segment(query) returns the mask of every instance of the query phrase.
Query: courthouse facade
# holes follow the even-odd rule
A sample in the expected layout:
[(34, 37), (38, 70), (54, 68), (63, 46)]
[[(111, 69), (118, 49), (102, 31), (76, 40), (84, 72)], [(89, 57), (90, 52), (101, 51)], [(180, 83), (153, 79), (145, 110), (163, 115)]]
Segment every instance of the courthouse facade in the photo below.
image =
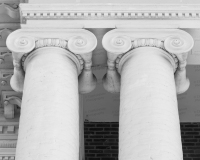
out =
[(0, 36), (0, 72), (1, 84), (0, 91), (1, 95), (0, 134), (0, 160), (42, 160), (59, 159), (82, 160), (86, 159), (91, 160), (194, 160), (200, 159), (200, 66), (200, 30), (200, 2), (193, 0), (175, 0), (171, 1), (159, 0), (144, 1), (134, 0), (115, 1), (111, 0), (103, 1), (93, 0), (0, 0), (0, 23), (1, 29)]

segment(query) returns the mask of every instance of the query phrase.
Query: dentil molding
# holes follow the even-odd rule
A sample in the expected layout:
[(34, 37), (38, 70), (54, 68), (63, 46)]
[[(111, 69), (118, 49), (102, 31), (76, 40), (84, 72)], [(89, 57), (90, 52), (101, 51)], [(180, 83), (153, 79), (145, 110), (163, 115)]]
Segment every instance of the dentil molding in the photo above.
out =
[[(20, 6), (21, 24), (28, 24), (28, 21), (33, 21), (33, 24), (40, 21), (49, 20), (55, 20), (59, 21), (66, 20), (70, 21), (70, 25), (72, 19), (76, 24), (82, 24), (88, 28), (98, 28), (99, 24), (103, 28), (114, 28), (119, 25), (128, 24), (133, 23), (133, 21), (141, 20), (145, 20), (145, 22), (149, 20), (164, 21), (164, 24), (169, 26), (169, 24), (175, 25), (177, 27), (183, 27), (188, 28), (185, 26), (196, 28), (197, 23), (199, 25), (198, 21), (200, 18), (200, 5), (149, 5), (117, 4), (58, 4), (29, 4), (22, 3)], [(192, 23), (188, 23), (189, 19)], [(104, 24), (100, 23), (101, 20)], [(109, 21), (113, 19), (115, 21)], [(154, 22), (149, 24), (155, 24)], [(140, 22), (135, 23), (139, 24)]]
[(51, 5), (43, 4), (20, 4), (22, 19), (42, 19), (47, 18), (45, 19), (61, 18), (59, 19), (76, 18), (80, 19), (87, 18), (85, 19), (93, 18), (91, 19), (97, 18), (112, 19), (116, 18), (125, 19), (132, 19), (136, 18), (143, 19), (147, 18), (156, 19), (162, 18), (171, 19), (181, 19), (190, 18), (188, 19), (200, 18), (200, 5), (144, 5), (122, 4), (49, 4)]
[(67, 50), (66, 54), (69, 58), (73, 60), (77, 67), (79, 78), (79, 93), (87, 93), (91, 91), (95, 88), (96, 84), (96, 79), (92, 73), (91, 69), (92, 63), (91, 58), (92, 60), (92, 51), (96, 48), (97, 40), (95, 36), (90, 32), (86, 30), (82, 29), (55, 29), (50, 30), (44, 29), (45, 30), (40, 29), (36, 30), (28, 29), (20, 29), (15, 31), (9, 35), (6, 42), (8, 49), (12, 51), (14, 70), (14, 74), (10, 81), (11, 86), (15, 91), (19, 92), (23, 92), (23, 87), (25, 75), (25, 69), (24, 63), (28, 55), (33, 51), (40, 48), (49, 47), (57, 47)]
[(104, 84), (104, 88), (110, 92), (120, 92), (120, 75), (123, 64), (128, 59), (130, 54), (133, 53), (129, 51), (142, 47), (155, 47), (163, 50), (172, 57), (174, 62), (172, 63), (174, 71), (175, 77), (176, 89), (178, 94), (185, 92), (189, 87), (189, 81), (186, 77), (186, 69), (185, 69), (187, 62), (186, 63), (188, 53), (192, 48), (194, 44), (193, 38), (186, 32), (181, 30), (175, 29), (115, 29), (104, 35), (102, 42), (103, 46), (107, 52), (108, 59), (107, 63), (108, 65), (107, 74), (105, 75), (103, 80)]

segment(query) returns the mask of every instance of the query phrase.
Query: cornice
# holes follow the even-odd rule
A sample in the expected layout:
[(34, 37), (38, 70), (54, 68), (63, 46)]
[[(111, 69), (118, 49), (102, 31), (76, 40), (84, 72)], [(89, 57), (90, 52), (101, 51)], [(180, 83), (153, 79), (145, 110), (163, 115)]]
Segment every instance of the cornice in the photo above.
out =
[(163, 53), (167, 54), (173, 60), (172, 65), (174, 69), (175, 75), (175, 80), (177, 92), (179, 94), (185, 92), (189, 87), (189, 81), (186, 77), (186, 69), (185, 69), (187, 62), (186, 63), (188, 53), (192, 48), (194, 44), (193, 38), (186, 32), (181, 30), (175, 29), (114, 29), (105, 34), (103, 38), (102, 43), (104, 48), (107, 52), (108, 60), (107, 65), (108, 63), (108, 69), (107, 73), (104, 77), (103, 82), (104, 80), (104, 88), (111, 92), (120, 92), (120, 75), (123, 65), (133, 52), (131, 51), (141, 47), (145, 48), (151, 47), (158, 48), (164, 51)]
[(39, 19), (43, 20), (46, 19), (84, 19), (105, 19), (109, 20), (116, 19), (125, 20), (130, 19), (128, 20), (139, 19), (158, 19), (162, 20), (165, 19), (170, 20), (175, 19), (179, 20), (189, 19), (193, 20), (196, 19), (200, 19), (200, 5), (144, 5), (122, 4), (48, 4), (50, 5), (44, 4), (20, 4), (20, 11), (22, 23), (26, 23), (26, 20), (30, 20)]

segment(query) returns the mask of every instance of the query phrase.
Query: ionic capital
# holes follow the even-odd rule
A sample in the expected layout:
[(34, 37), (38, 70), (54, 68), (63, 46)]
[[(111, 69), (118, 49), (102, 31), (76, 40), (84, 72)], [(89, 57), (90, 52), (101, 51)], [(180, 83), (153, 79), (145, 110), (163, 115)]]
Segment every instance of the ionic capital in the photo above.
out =
[(186, 60), (189, 52), (192, 48), (194, 44), (193, 38), (186, 32), (181, 30), (175, 29), (116, 29), (107, 33), (103, 38), (103, 46), (107, 52), (108, 60), (108, 68), (107, 73), (104, 77), (104, 86), (107, 91), (115, 93), (116, 92), (120, 92), (120, 75), (123, 65), (133, 52), (129, 51), (142, 47), (155, 47), (165, 51), (170, 60), (174, 70), (175, 81), (176, 85), (176, 89), (178, 94), (185, 92), (189, 87), (189, 80), (186, 76)]
[(8, 48), (12, 51), (14, 70), (14, 74), (11, 79), (10, 84), (13, 89), (18, 92), (22, 92), (24, 83), (25, 73), (25, 68), (24, 63), (26, 59), (32, 51), (42, 48), (47, 47), (56, 47), (61, 48), (67, 50), (66, 55), (75, 63), (77, 68), (77, 72), (79, 76), (79, 93), (87, 93), (91, 91), (95, 88), (96, 84), (96, 79), (92, 73), (91, 69), (92, 63), (92, 52), (95, 48), (97, 44), (96, 37), (90, 32), (86, 30), (82, 29), (73, 29), (51, 30), (43, 30), (23, 29), (19, 29), (9, 35), (6, 42)]

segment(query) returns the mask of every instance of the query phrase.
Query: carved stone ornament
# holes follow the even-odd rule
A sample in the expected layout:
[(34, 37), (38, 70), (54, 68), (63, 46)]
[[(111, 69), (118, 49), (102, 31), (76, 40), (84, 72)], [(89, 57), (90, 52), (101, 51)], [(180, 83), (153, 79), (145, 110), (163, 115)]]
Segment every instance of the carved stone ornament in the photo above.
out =
[(88, 31), (83, 29), (79, 29), (45, 30), (19, 29), (8, 36), (7, 41), (7, 47), (12, 51), (14, 70), (14, 74), (12, 77), (10, 82), (13, 89), (18, 92), (22, 92), (24, 83), (25, 73), (24, 63), (28, 55), (34, 50), (45, 47), (58, 47), (66, 50), (66, 56), (73, 60), (77, 67), (77, 71), (79, 76), (79, 93), (87, 93), (93, 90), (96, 86), (96, 79), (91, 70), (92, 63), (91, 58), (92, 60), (92, 52), (95, 48), (97, 44), (96, 37), (92, 33)]
[[(110, 4), (109, 3), (99, 4), (77, 4), (79, 3), (73, 4), (63, 4), (65, 3), (52, 5), (46, 4), (30, 4), (24, 3), (20, 5), (20, 16), (22, 27), (25, 23), (28, 27), (40, 25), (40, 24), (48, 26), (47, 24), (52, 20), (56, 19), (58, 23), (57, 27), (59, 27), (62, 20), (65, 25), (76, 24), (83, 24), (85, 28), (114, 28), (123, 25), (132, 25), (134, 26), (139, 24), (142, 25), (143, 24), (156, 25), (159, 20), (158, 24), (162, 24), (165, 28), (170, 26), (183, 28), (199, 28), (200, 24), (198, 21), (200, 18), (200, 5), (198, 4), (187, 5), (185, 4), (179, 5), (175, 4), (167, 5), (158, 4), (154, 5), (152, 4), (145, 5), (147, 4), (118, 4), (114, 3)], [(57, 25), (54, 22), (53, 25)], [(44, 23), (42, 22), (47, 21)]]
[(116, 29), (109, 32), (104, 36), (102, 41), (103, 45), (107, 52), (108, 59), (107, 63), (108, 65), (107, 74), (104, 76), (103, 81), (104, 88), (108, 91), (113, 93), (120, 92), (120, 75), (123, 64), (129, 57), (130, 54), (133, 54), (129, 51), (141, 47), (155, 47), (163, 50), (170, 55), (171, 59), (173, 60), (172, 65), (174, 70), (175, 82), (176, 86), (177, 94), (180, 94), (184, 92), (188, 89), (190, 84), (189, 80), (186, 76), (186, 60), (189, 52), (192, 48), (194, 44), (193, 38), (186, 32), (181, 30), (175, 29)]
[(14, 19), (19, 19), (20, 15), (19, 14), (18, 4), (19, 5), (18, 3), (10, 4), (2, 3), (1, 5), (0, 3), (0, 8), (1, 12), (4, 12), (5, 13), (10, 17)]
[(15, 109), (15, 105), (18, 105), (16, 106), (21, 107), (21, 98), (15, 96), (11, 96), (11, 97), (5, 99), (4, 102), (4, 117), (6, 118), (10, 118), (8, 119), (14, 118)]
[(151, 5), (119, 4), (111, 4), (113, 5), (105, 4), (83, 4), (79, 5), (75, 4), (60, 4), (55, 5), (35, 4), (20, 4), (20, 11), (23, 19), (51, 19), (55, 18), (64, 19), (72, 19), (70, 18), (79, 19), (88, 19), (92, 18), (92, 19), (96, 18), (101, 19), (112, 19), (116, 18), (125, 19), (164, 19), (189, 19), (200, 18), (200, 14), (199, 11), (200, 5), (182, 5), (181, 7), (178, 5)]

